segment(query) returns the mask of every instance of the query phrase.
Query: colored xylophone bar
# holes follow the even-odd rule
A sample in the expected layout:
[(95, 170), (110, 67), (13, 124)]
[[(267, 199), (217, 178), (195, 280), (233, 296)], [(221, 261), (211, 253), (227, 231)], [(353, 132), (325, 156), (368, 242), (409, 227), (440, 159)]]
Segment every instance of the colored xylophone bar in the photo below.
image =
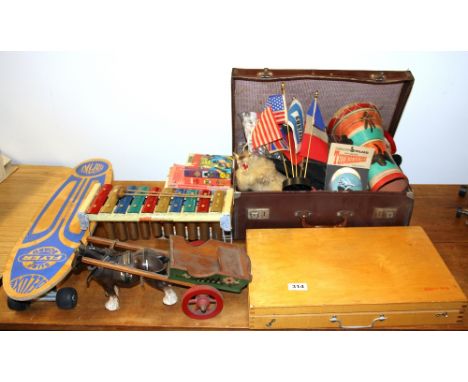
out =
[(145, 186), (124, 186), (104, 184), (95, 194), (85, 213), (84, 224), (87, 228), (91, 222), (102, 222), (108, 238), (122, 241), (165, 237), (167, 238), (171, 235), (179, 235), (184, 237), (188, 240), (204, 240), (213, 239), (231, 241), (231, 228), (230, 217), (233, 198), (233, 189), (212, 191), (207, 190), (176, 189)]

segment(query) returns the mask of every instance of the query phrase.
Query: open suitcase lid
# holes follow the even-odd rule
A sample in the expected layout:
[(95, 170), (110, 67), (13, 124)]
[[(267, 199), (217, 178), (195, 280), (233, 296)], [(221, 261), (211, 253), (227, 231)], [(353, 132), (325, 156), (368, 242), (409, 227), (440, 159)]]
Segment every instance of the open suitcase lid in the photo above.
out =
[(326, 124), (338, 109), (350, 103), (363, 101), (373, 103), (377, 105), (382, 116), (384, 129), (394, 136), (399, 122), (414, 82), (414, 77), (410, 71), (361, 71), (339, 70), (307, 70), (297, 69), (293, 70), (273, 69), (243, 69), (233, 68), (231, 80), (232, 102), (232, 143), (233, 151), (237, 152), (245, 143), (245, 139), (239, 114), (243, 112), (254, 111), (258, 113), (262, 111), (269, 95), (281, 93), (281, 83), (285, 82), (286, 100), (288, 106), (294, 97), (299, 100), (306, 111), (312, 101), (314, 92), (319, 91), (318, 103)]

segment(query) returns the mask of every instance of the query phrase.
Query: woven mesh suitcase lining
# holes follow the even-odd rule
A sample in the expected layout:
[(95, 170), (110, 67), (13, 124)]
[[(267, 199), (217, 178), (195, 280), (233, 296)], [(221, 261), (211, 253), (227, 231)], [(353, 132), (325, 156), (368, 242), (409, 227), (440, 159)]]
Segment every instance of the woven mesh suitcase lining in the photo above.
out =
[[(307, 79), (285, 81), (286, 102), (289, 105), (294, 97), (300, 101), (305, 113), (306, 113), (312, 101), (314, 92), (319, 91), (319, 106), (326, 125), (337, 110), (347, 104), (355, 102), (371, 102), (378, 106), (383, 119), (383, 128), (387, 130), (394, 114), (402, 89), (403, 83), (381, 84), (374, 84), (338, 81)], [(280, 94), (282, 80), (265, 82), (257, 81), (235, 80), (234, 105), (234, 149), (238, 152), (245, 143), (245, 139), (239, 114), (243, 112), (254, 111), (258, 113), (262, 111), (268, 96), (274, 94)]]

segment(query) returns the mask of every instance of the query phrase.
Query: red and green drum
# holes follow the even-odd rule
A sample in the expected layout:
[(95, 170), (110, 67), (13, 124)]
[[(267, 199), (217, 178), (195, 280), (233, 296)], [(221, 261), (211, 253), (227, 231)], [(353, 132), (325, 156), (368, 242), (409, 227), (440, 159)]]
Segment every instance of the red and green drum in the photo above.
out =
[(406, 177), (395, 163), (388, 151), (388, 145), (386, 144), (382, 118), (377, 106), (371, 103), (363, 102), (357, 102), (345, 106), (339, 109), (334, 115), (330, 121), (327, 130), (330, 136), (339, 138), (344, 137), (349, 139), (357, 146), (372, 147), (375, 151), (373, 161), (369, 173), (369, 186), (372, 191), (389, 191), (400, 192), (405, 190), (408, 186), (408, 181)]

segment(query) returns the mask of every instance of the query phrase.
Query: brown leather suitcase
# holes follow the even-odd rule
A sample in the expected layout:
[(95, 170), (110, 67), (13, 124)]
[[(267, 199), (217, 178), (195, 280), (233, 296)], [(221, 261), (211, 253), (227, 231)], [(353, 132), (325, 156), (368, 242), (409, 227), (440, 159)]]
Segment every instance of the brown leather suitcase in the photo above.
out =
[[(235, 153), (246, 143), (239, 114), (243, 112), (252, 111), (261, 112), (267, 96), (281, 92), (281, 83), (285, 83), (288, 104), (294, 95), (304, 105), (311, 101), (311, 95), (316, 91), (320, 93), (319, 104), (326, 124), (336, 111), (343, 106), (352, 102), (367, 101), (378, 106), (383, 119), (384, 128), (393, 136), (396, 130), (414, 82), (414, 78), (410, 71), (369, 71), (241, 69), (233, 68), (231, 80), (232, 100), (232, 148)], [(240, 240), (245, 239), (246, 229), (265, 228), (287, 228), (323, 226), (401, 226), (409, 224), (414, 203), (412, 190), (408, 188), (407, 192), (377, 192), (365, 191), (351, 192), (305, 191), (271, 192), (234, 192), (233, 224), (234, 238)]]

